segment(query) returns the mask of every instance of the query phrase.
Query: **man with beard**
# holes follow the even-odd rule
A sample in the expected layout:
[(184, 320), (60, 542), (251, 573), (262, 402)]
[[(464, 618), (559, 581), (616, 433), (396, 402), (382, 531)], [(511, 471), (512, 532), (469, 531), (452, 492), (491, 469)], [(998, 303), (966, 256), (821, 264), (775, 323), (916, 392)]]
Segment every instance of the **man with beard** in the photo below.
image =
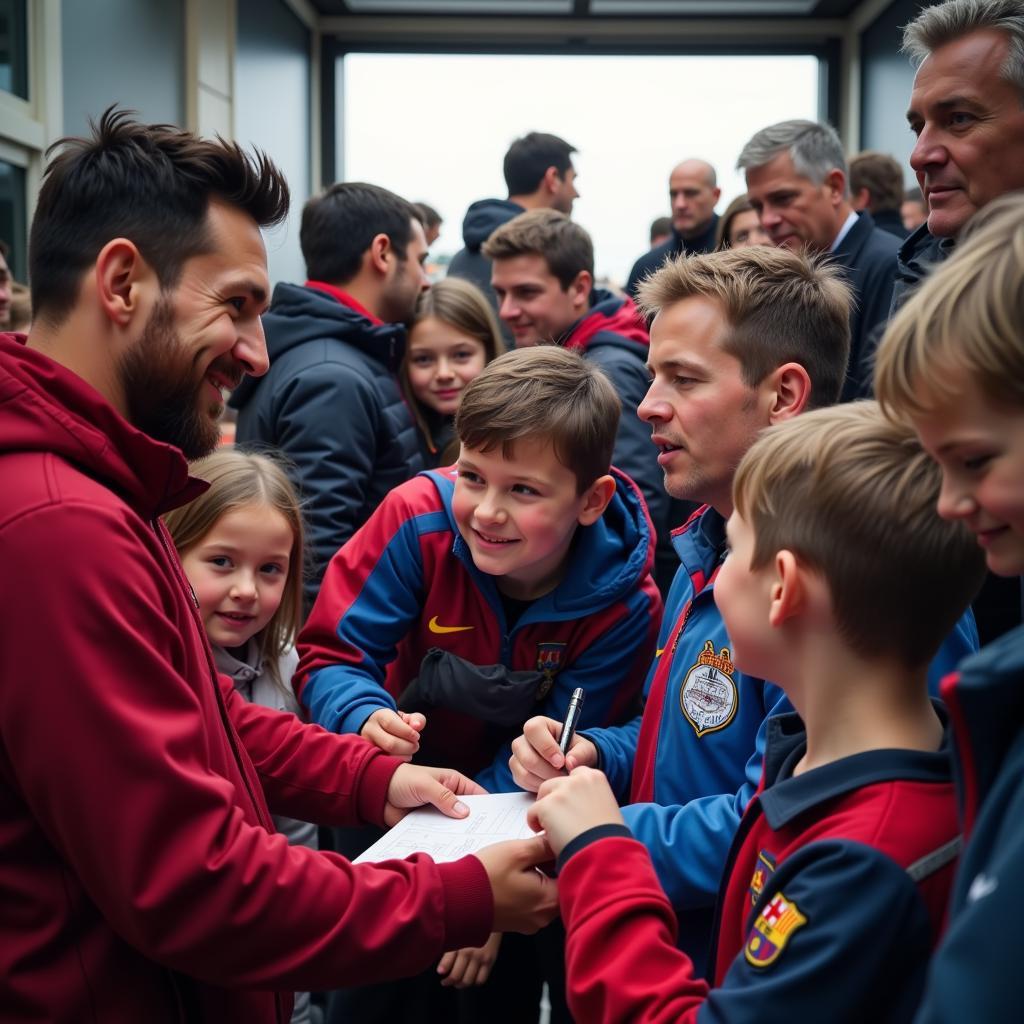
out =
[(428, 250), (423, 227), (415, 206), (383, 188), (363, 183), (341, 183), (308, 201), (303, 211), (300, 238), (308, 279), (304, 285), (281, 284), (275, 289), (271, 308), (263, 321), (272, 368), (262, 380), (247, 379), (231, 397), (231, 406), (239, 410), (236, 442), (279, 448), (289, 457), (293, 479), (305, 503), (312, 563), (306, 584), (306, 608), (311, 607), (329, 558), (357, 531), (388, 492), (423, 468), (414, 424), (395, 377), (406, 344), (406, 330), (420, 293), (430, 285), (422, 267)]
[(0, 334), (0, 955), (0, 1004), (4, 1021), (280, 1022), (289, 1019), (291, 991), (422, 971), (446, 949), (480, 945), (495, 929), (536, 929), (555, 913), (554, 883), (532, 868), (550, 854), (542, 840), (502, 845), (448, 865), (419, 860), (355, 866), (335, 855), (292, 846), (272, 831), (271, 812), (331, 823), (395, 823), (409, 807), (431, 802), (456, 818), (466, 813), (456, 795), (477, 789), (456, 772), (401, 764), (356, 737), (333, 735), (280, 712), (244, 702), (228, 678), (217, 675), (195, 601), (159, 515), (200, 494), (204, 485), (188, 477), (185, 458), (206, 455), (217, 442), (223, 390), (268, 368), (261, 319), (269, 290), (261, 227), (284, 219), (289, 197), (284, 179), (268, 159), (167, 126), (142, 126), (111, 109), (87, 139), (67, 140), (46, 173), (31, 233), (30, 263), (35, 319), (28, 339)]

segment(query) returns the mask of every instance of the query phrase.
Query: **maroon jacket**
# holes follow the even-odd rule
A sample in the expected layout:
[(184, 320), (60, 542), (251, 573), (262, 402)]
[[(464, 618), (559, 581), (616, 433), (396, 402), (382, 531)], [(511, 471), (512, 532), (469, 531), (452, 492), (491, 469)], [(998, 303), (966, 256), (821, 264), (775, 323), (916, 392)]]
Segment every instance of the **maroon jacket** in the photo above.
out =
[(215, 670), (191, 592), (158, 515), (196, 495), (202, 485), (189, 479), (181, 453), (138, 432), (79, 377), (8, 335), (0, 335), (0, 857), (0, 1014), (5, 1022), (288, 1021), (291, 991), (366, 982), (421, 970), (444, 950), (483, 943), (492, 921), (492, 899), (484, 870), (475, 857), (440, 866), (425, 858), (354, 867), (339, 856), (291, 846), (273, 831), (267, 810), (324, 823), (380, 822), (395, 762), (356, 737), (333, 735), (286, 715), (246, 703)]

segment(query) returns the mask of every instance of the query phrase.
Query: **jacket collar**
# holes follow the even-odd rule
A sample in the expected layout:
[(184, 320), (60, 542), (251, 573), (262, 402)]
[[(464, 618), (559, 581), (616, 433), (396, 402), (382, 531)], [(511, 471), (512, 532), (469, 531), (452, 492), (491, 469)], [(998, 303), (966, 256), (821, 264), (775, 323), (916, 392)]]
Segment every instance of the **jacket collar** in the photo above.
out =
[(823, 803), (873, 783), (896, 780), (915, 780), (929, 782), (949, 781), (950, 777), (950, 752), (947, 713), (938, 701), (933, 704), (947, 730), (940, 750), (932, 752), (891, 749), (868, 751), (839, 760), (797, 776), (792, 775), (793, 769), (806, 750), (806, 730), (798, 714), (793, 713), (770, 717), (767, 723), (767, 738), (764, 765), (764, 790), (758, 796), (766, 821), (772, 829), (782, 828), (802, 814)]

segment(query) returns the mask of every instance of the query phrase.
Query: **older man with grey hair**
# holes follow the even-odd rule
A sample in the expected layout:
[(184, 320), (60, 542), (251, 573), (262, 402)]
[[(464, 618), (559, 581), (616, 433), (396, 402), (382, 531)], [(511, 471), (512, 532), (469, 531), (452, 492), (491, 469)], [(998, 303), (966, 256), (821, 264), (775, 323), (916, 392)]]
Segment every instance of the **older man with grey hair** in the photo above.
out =
[(756, 133), (742, 149), (737, 166), (745, 171), (749, 199), (774, 245), (832, 255), (845, 272), (855, 294), (856, 304), (851, 314), (851, 353), (841, 401), (870, 394), (870, 376), (859, 369), (869, 364), (864, 351), (875, 326), (887, 320), (900, 239), (876, 227), (869, 211), (857, 213), (851, 205), (845, 156), (838, 135), (829, 125), (803, 120), (789, 120), (765, 128)]
[(1024, 0), (951, 0), (923, 10), (904, 30), (903, 49), (918, 66), (906, 118), (917, 139), (910, 160), (926, 203), (927, 222), (907, 238), (900, 252), (892, 306), (895, 312), (934, 265), (950, 256), (963, 227), (974, 213), (1004, 193), (1024, 188)]

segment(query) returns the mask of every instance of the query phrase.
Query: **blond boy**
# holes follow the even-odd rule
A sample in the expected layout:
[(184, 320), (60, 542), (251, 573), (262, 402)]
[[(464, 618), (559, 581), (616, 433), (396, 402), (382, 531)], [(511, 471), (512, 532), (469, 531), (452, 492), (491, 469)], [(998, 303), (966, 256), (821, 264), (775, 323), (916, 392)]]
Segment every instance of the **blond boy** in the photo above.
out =
[(751, 448), (737, 469), (728, 532), (731, 550), (719, 576), (715, 594), (733, 644), (730, 656), (744, 672), (776, 679), (799, 714), (771, 719), (761, 786), (744, 814), (727, 862), (718, 906), (710, 989), (674, 944), (675, 914), (660, 890), (647, 852), (626, 830), (602, 773), (584, 767), (542, 785), (531, 816), (559, 856), (561, 907), (566, 926), (569, 1002), (578, 1020), (758, 1021), (907, 1019), (920, 995), (928, 953), (938, 938), (957, 849), (956, 809), (940, 709), (927, 696), (928, 663), (977, 589), (984, 566), (965, 529), (933, 515), (940, 475), (908, 429), (885, 420), (874, 402), (807, 413), (768, 430)]
[[(941, 517), (964, 522), (984, 551), (989, 570), (1006, 577), (1024, 573), (1024, 195), (1018, 193), (991, 202), (972, 221), (957, 255), (935, 272), (894, 321), (879, 350), (875, 388), (886, 412), (910, 419), (925, 448), (941, 466), (943, 481), (937, 509)], [(966, 846), (953, 891), (948, 932), (936, 955), (918, 1020), (923, 1024), (969, 1020), (1008, 1021), (1019, 1019), (1019, 973), (1016, 938), (1024, 915), (1024, 827), (1024, 630), (1018, 627), (961, 664), (958, 675), (947, 680), (942, 690), (953, 720), (959, 769), (956, 775)]]

